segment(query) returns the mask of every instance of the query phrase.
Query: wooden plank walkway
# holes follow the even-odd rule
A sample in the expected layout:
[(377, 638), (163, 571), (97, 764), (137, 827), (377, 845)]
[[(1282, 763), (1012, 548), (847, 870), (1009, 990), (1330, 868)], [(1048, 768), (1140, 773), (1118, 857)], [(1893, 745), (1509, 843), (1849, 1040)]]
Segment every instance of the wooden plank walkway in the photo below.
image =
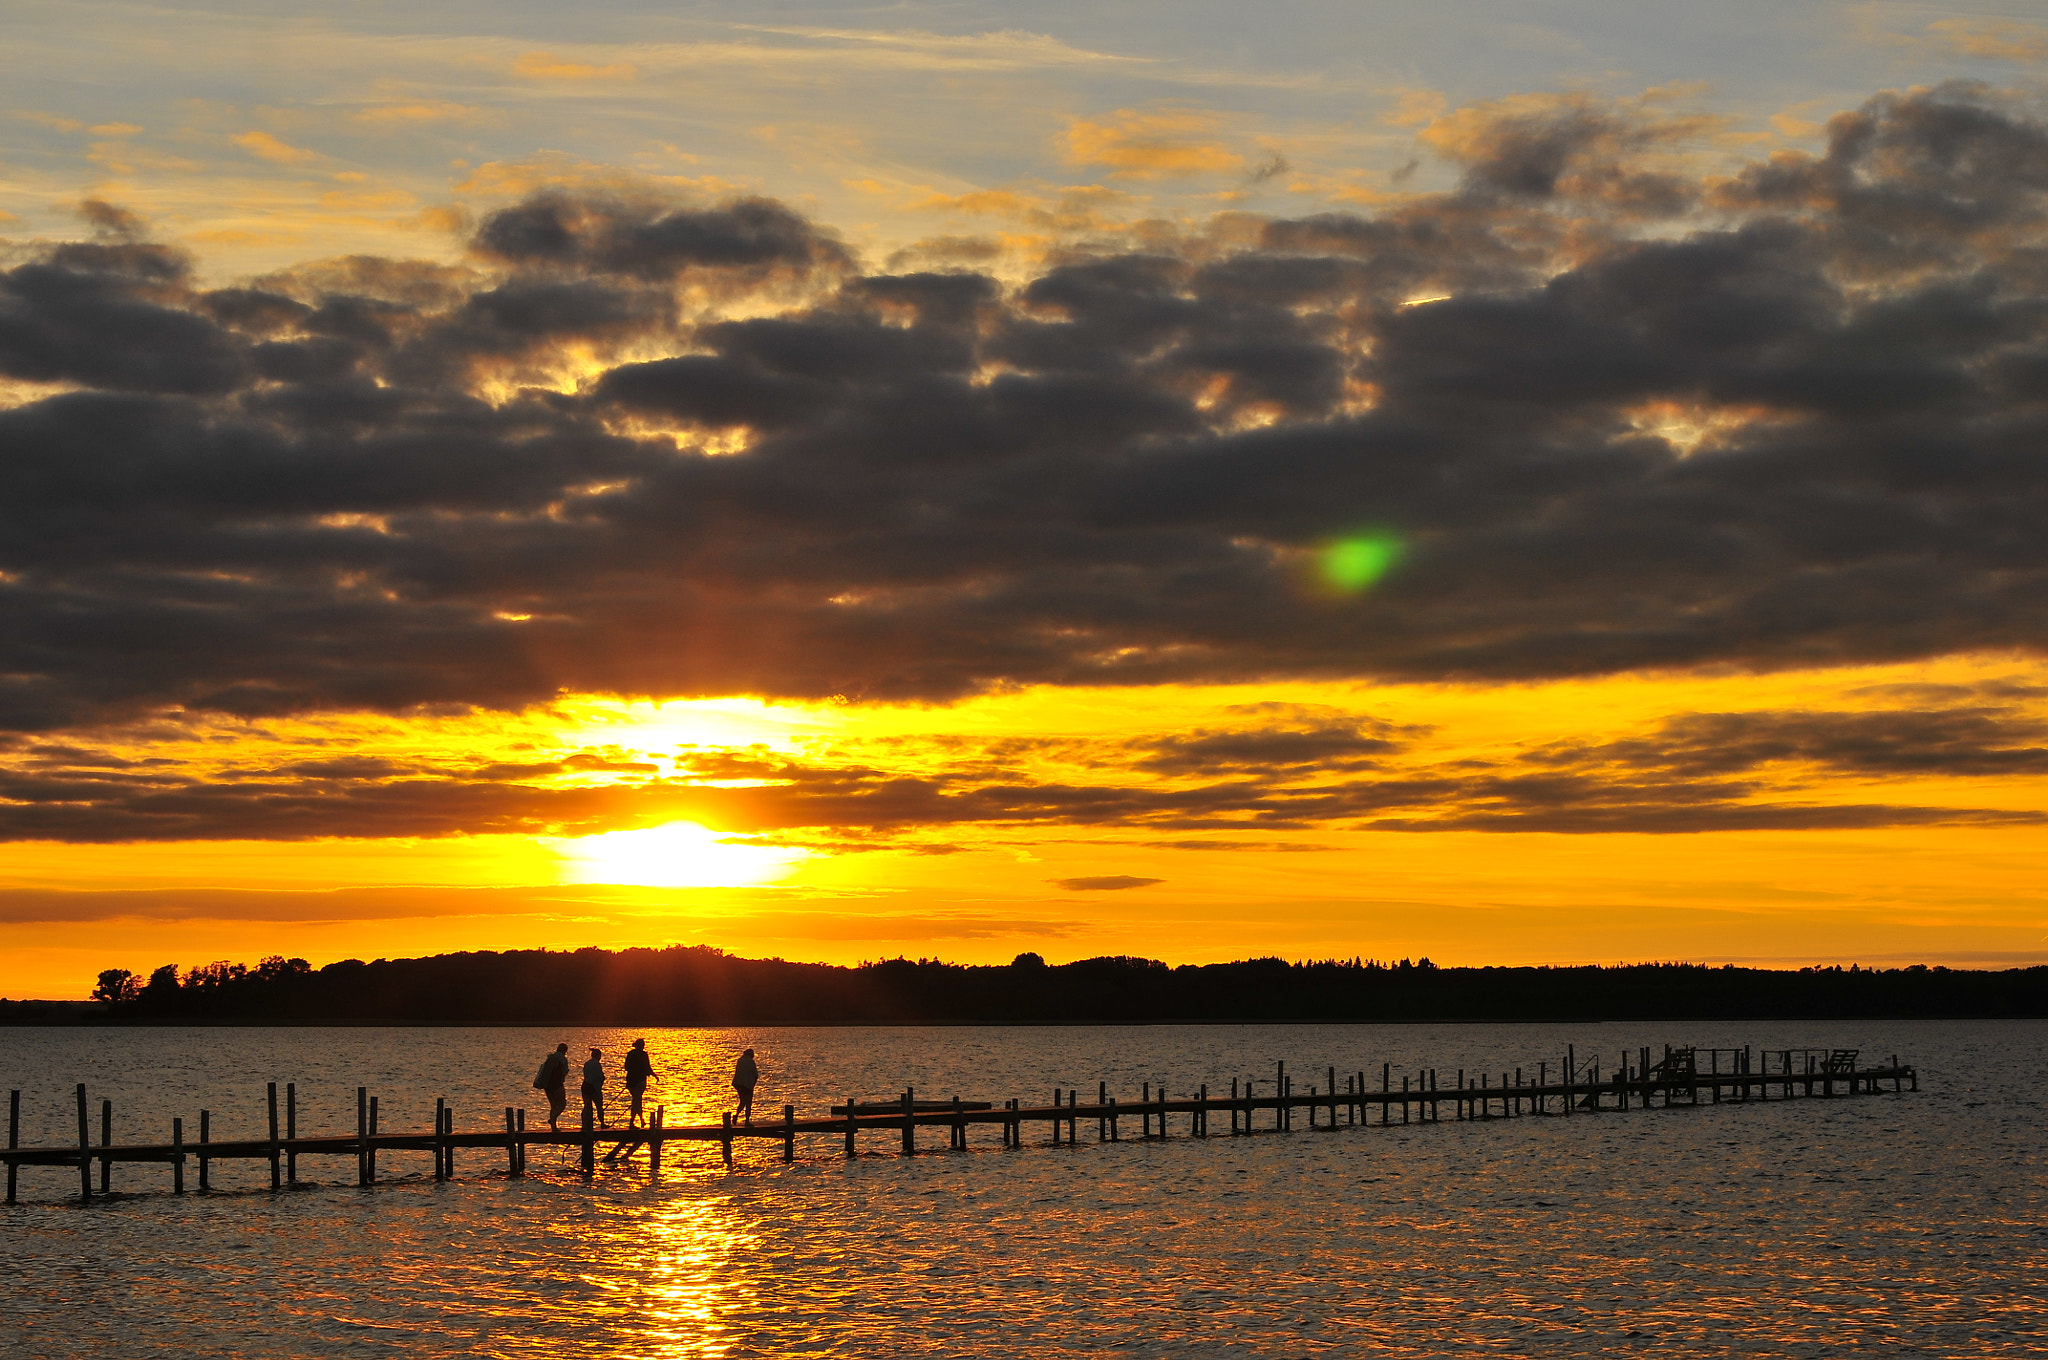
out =
[(213, 1161), (267, 1161), (273, 1191), (298, 1184), (298, 1159), (309, 1156), (354, 1158), (358, 1185), (375, 1185), (380, 1152), (432, 1153), (435, 1181), (455, 1178), (458, 1152), (492, 1151), (503, 1155), (503, 1176), (523, 1176), (532, 1146), (573, 1148), (583, 1175), (643, 1152), (658, 1175), (664, 1149), (675, 1143), (713, 1144), (727, 1167), (742, 1140), (779, 1141), (782, 1161), (794, 1160), (799, 1137), (837, 1139), (850, 1158), (877, 1135), (915, 1154), (920, 1130), (945, 1130), (948, 1150), (966, 1149), (971, 1128), (995, 1125), (1005, 1148), (1024, 1147), (1026, 1125), (1043, 1126), (1052, 1146), (1077, 1143), (1090, 1124), (1096, 1141), (1120, 1141), (1130, 1120), (1137, 1138), (1169, 1137), (1169, 1120), (1180, 1116), (1187, 1136), (1209, 1138), (1216, 1115), (1230, 1136), (1294, 1129), (1299, 1115), (1318, 1131), (1377, 1125), (1554, 1116), (1689, 1104), (1819, 1098), (1917, 1090), (1917, 1071), (1892, 1057), (1888, 1065), (1861, 1067), (1856, 1050), (1667, 1048), (1658, 1062), (1647, 1047), (1622, 1056), (1607, 1078), (1568, 1049), (1555, 1082), (1545, 1062), (1534, 1072), (1458, 1073), (1448, 1082), (1433, 1068), (1395, 1080), (1387, 1064), (1375, 1089), (1364, 1072), (1324, 1068), (1323, 1081), (1300, 1090), (1282, 1062), (1261, 1095), (1250, 1079), (1232, 1080), (1228, 1096), (1205, 1086), (1177, 1098), (1146, 1085), (1137, 1101), (1120, 1101), (1102, 1082), (1090, 1103), (1076, 1089), (1056, 1090), (1050, 1105), (918, 1100), (910, 1090), (885, 1107), (846, 1100), (829, 1116), (801, 1118), (786, 1104), (777, 1118), (740, 1124), (729, 1113), (717, 1124), (668, 1126), (661, 1107), (642, 1128), (592, 1127), (587, 1110), (576, 1130), (528, 1129), (524, 1110), (505, 1106), (501, 1127), (459, 1132), (445, 1100), (437, 1102), (432, 1130), (408, 1133), (381, 1131), (379, 1099), (359, 1086), (355, 1133), (299, 1136), (295, 1085), (269, 1084), (266, 1138), (213, 1140), (210, 1111), (201, 1111), (197, 1138), (188, 1140), (183, 1119), (173, 1119), (170, 1142), (114, 1145), (112, 1102), (100, 1101), (99, 1142), (92, 1142), (86, 1086), (76, 1085), (77, 1143), (23, 1147), (20, 1142), (20, 1091), (10, 1092), (6, 1204), (15, 1204), (21, 1167), (74, 1168), (83, 1200), (108, 1192), (115, 1164), (167, 1164), (173, 1193), (185, 1193), (187, 1166), (197, 1167), (197, 1189), (209, 1191)]

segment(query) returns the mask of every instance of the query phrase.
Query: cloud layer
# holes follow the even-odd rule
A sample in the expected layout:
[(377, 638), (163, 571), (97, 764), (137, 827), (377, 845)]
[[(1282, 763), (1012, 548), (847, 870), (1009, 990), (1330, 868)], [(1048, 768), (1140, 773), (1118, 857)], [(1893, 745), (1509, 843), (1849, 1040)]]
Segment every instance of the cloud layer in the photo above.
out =
[[(1221, 222), (1059, 257), (1022, 281), (973, 272), (871, 275), (836, 234), (775, 201), (683, 203), (623, 191), (539, 194), (480, 223), (468, 267), (351, 257), (212, 292), (117, 209), (95, 207), (96, 240), (42, 247), (0, 272), (0, 375), (53, 391), (0, 414), (0, 730), (50, 734), (172, 709), (240, 715), (531, 704), (567, 691), (945, 700), (997, 686), (1314, 677), (1529, 678), (1687, 665), (1801, 666), (2037, 646), (2048, 623), (2048, 200), (2048, 127), (1987, 92), (1959, 87), (1880, 97), (1832, 122), (1825, 155), (1780, 154), (1718, 181), (1687, 180), (1663, 157), (1691, 125), (1577, 98), (1514, 102), (1443, 119), (1429, 141), (1466, 170), (1462, 187), (1367, 214)], [(1821, 725), (1673, 728), (1654, 754), (1555, 751), (1481, 798), (1471, 775), (1431, 775), (1479, 818), (1513, 815), (1616, 768), (1695, 791), (1780, 749), (1868, 767), (1960, 756), (2016, 772), (2040, 756), (1950, 712), (1915, 734)], [(377, 780), (298, 770), (266, 794), (264, 816), (350, 829), (400, 802), (418, 829), (522, 825), (530, 799), (500, 779)], [(1204, 800), (1274, 810), (1276, 770), (1363, 768), (1402, 739), (1398, 731), (1293, 725), (1270, 733), (1186, 733), (1142, 755), (1150, 772), (1246, 770)], [(145, 805), (193, 835), (236, 789), (127, 787), (106, 771), (92, 788), (18, 782), (9, 834), (107, 835)], [(944, 822), (948, 796), (837, 769), (793, 774), (788, 797), (839, 800), (832, 822), (890, 821), (890, 799)], [(1396, 536), (1404, 552), (1372, 590), (1344, 595), (1320, 584), (1318, 554), (1364, 531)], [(1344, 815), (1398, 817), (1419, 792), (1360, 780)], [(996, 819), (1101, 796), (1035, 787)], [(1205, 825), (1180, 788), (1171, 825)]]

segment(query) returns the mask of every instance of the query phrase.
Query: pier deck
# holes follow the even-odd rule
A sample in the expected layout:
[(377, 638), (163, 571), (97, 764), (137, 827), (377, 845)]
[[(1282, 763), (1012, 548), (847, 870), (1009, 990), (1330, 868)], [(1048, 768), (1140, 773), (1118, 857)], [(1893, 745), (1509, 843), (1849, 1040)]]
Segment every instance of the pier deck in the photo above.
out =
[(522, 1176), (530, 1147), (572, 1147), (583, 1174), (644, 1152), (657, 1173), (664, 1149), (673, 1144), (712, 1144), (730, 1166), (736, 1142), (778, 1141), (783, 1161), (794, 1160), (798, 1138), (837, 1139), (849, 1157), (880, 1133), (914, 1154), (919, 1130), (944, 1129), (949, 1150), (965, 1149), (970, 1128), (996, 1125), (1004, 1148), (1023, 1147), (1027, 1125), (1045, 1128), (1051, 1145), (1078, 1142), (1087, 1124), (1098, 1141), (1166, 1137), (1176, 1116), (1187, 1136), (1207, 1138), (1218, 1114), (1229, 1137), (1293, 1129), (1300, 1114), (1314, 1130), (1432, 1122), (1599, 1113), (1663, 1106), (1833, 1097), (1917, 1090), (1917, 1071), (1893, 1057), (1887, 1065), (1859, 1067), (1855, 1049), (1716, 1050), (1667, 1047), (1660, 1062), (1646, 1048), (1624, 1056), (1607, 1079), (1568, 1050), (1555, 1082), (1543, 1063), (1536, 1072), (1458, 1073), (1448, 1085), (1431, 1068), (1395, 1081), (1388, 1065), (1375, 1089), (1364, 1073), (1323, 1069), (1324, 1082), (1298, 1092), (1283, 1063), (1270, 1079), (1271, 1093), (1258, 1095), (1251, 1080), (1232, 1081), (1228, 1095), (1205, 1087), (1178, 1097), (1146, 1088), (1135, 1102), (1112, 1097), (1103, 1082), (1089, 1103), (1075, 1090), (1055, 1091), (1052, 1104), (917, 1100), (912, 1090), (887, 1106), (844, 1100), (831, 1115), (799, 1118), (793, 1106), (750, 1124), (726, 1115), (716, 1124), (667, 1125), (659, 1107), (644, 1128), (594, 1127), (528, 1129), (524, 1110), (505, 1106), (500, 1128), (457, 1130), (446, 1102), (437, 1102), (432, 1131), (382, 1132), (377, 1098), (358, 1087), (358, 1128), (353, 1134), (298, 1135), (295, 1085), (286, 1084), (281, 1122), (277, 1083), (268, 1086), (268, 1137), (211, 1139), (209, 1111), (201, 1111), (198, 1140), (186, 1140), (183, 1119), (173, 1119), (170, 1142), (113, 1144), (111, 1101), (100, 1101), (100, 1140), (92, 1142), (86, 1087), (77, 1085), (77, 1143), (21, 1146), (19, 1090), (10, 1094), (6, 1203), (15, 1204), (21, 1167), (75, 1168), (82, 1199), (109, 1190), (115, 1164), (167, 1165), (174, 1193), (184, 1193), (187, 1167), (196, 1165), (200, 1190), (210, 1189), (210, 1164), (223, 1160), (267, 1160), (273, 1190), (296, 1184), (300, 1157), (353, 1157), (358, 1185), (376, 1183), (378, 1153), (431, 1152), (436, 1181), (454, 1178), (457, 1152), (493, 1151), (502, 1155), (502, 1175)]

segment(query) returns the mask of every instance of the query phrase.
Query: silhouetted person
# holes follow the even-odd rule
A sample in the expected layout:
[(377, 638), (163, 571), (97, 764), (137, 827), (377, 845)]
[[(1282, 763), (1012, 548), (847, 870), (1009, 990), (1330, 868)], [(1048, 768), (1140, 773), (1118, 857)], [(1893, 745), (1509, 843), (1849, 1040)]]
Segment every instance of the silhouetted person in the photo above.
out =
[(583, 1066), (581, 1091), (586, 1117), (594, 1110), (598, 1126), (606, 1126), (603, 1102), (603, 1088), (605, 1076), (600, 1049), (592, 1047), (590, 1051), (590, 1056)]
[(651, 1061), (645, 1049), (645, 1039), (636, 1039), (624, 1058), (624, 1078), (630, 1097), (629, 1128), (644, 1122), (643, 1101), (647, 1085), (653, 1073)]
[(753, 1049), (747, 1048), (736, 1062), (731, 1082), (738, 1095), (738, 1115), (751, 1125), (751, 1111), (755, 1088), (759, 1081), (759, 1072)]
[(549, 1121), (551, 1130), (558, 1130), (558, 1121), (567, 1104), (565, 1086), (569, 1071), (568, 1046), (565, 1042), (558, 1045), (555, 1051), (544, 1060), (533, 1082), (533, 1087), (544, 1092), (549, 1104)]

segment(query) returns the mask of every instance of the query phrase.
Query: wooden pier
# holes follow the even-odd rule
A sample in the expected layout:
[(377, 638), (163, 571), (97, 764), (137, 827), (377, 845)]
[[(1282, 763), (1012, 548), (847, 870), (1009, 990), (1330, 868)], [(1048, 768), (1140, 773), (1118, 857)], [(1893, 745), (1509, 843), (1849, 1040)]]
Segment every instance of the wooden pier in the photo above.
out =
[(169, 1168), (172, 1193), (184, 1194), (191, 1167), (199, 1191), (210, 1190), (213, 1161), (266, 1161), (273, 1192), (297, 1185), (301, 1157), (353, 1157), (357, 1185), (375, 1185), (380, 1153), (429, 1152), (436, 1182), (456, 1178), (458, 1153), (492, 1152), (491, 1174), (522, 1177), (531, 1147), (569, 1147), (585, 1177), (644, 1151), (655, 1175), (670, 1144), (711, 1144), (727, 1167), (742, 1139), (778, 1142), (782, 1161), (794, 1160), (798, 1137), (837, 1140), (850, 1158), (879, 1136), (908, 1155), (918, 1151), (919, 1130), (944, 1130), (947, 1150), (965, 1150), (973, 1128), (994, 1125), (1004, 1148), (1024, 1147), (1027, 1125), (1049, 1131), (1049, 1145), (1077, 1144), (1087, 1129), (1098, 1142), (1168, 1137), (1172, 1119), (1192, 1138), (1294, 1130), (1301, 1115), (1312, 1130), (1537, 1116), (1561, 1117), (1664, 1106), (1832, 1097), (1917, 1090), (1917, 1071), (1892, 1057), (1887, 1066), (1858, 1066), (1858, 1050), (1665, 1048), (1655, 1060), (1649, 1047), (1622, 1054), (1607, 1076), (1567, 1048), (1554, 1081), (1549, 1067), (1447, 1075), (1430, 1068), (1395, 1080), (1389, 1064), (1374, 1088), (1367, 1072), (1324, 1068), (1319, 1082), (1299, 1089), (1283, 1062), (1264, 1083), (1245, 1078), (1174, 1097), (1146, 1082), (1136, 1101), (1123, 1101), (1101, 1083), (1086, 1103), (1078, 1089), (1054, 1090), (1051, 1104), (918, 1100), (912, 1090), (889, 1102), (845, 1100), (824, 1117), (799, 1118), (790, 1104), (774, 1117), (743, 1124), (727, 1113), (719, 1123), (669, 1126), (660, 1107), (643, 1128), (593, 1127), (587, 1109), (576, 1129), (527, 1128), (525, 1110), (504, 1106), (501, 1125), (459, 1132), (445, 1100), (437, 1101), (432, 1128), (417, 1133), (381, 1130), (379, 1099), (359, 1086), (354, 1133), (300, 1136), (295, 1085), (268, 1084), (266, 1138), (213, 1140), (210, 1110), (201, 1110), (194, 1139), (180, 1117), (172, 1120), (168, 1143), (114, 1144), (112, 1102), (99, 1101), (99, 1141), (95, 1144), (86, 1085), (76, 1086), (77, 1143), (25, 1146), (20, 1143), (20, 1091), (10, 1092), (6, 1204), (15, 1205), (21, 1167), (75, 1168), (82, 1200), (110, 1191), (115, 1164), (159, 1164)]

